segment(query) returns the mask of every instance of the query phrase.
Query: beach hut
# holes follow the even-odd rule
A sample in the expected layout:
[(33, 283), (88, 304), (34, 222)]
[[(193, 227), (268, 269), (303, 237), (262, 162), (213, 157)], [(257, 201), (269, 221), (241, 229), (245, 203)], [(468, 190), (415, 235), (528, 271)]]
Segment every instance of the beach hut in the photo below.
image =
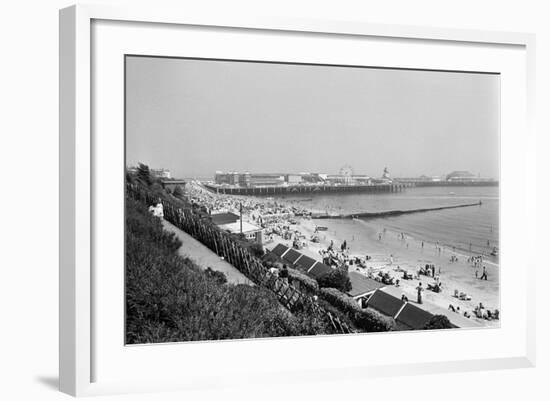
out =
[(309, 256), (303, 255), (297, 260), (295, 265), (306, 272), (312, 268), (315, 263), (317, 263), (317, 261)]
[(371, 308), (375, 310), (384, 315), (394, 318), (399, 312), (405, 303), (402, 300), (379, 289), (376, 289), (367, 301), (367, 308)]
[(270, 251), (277, 256), (277, 257), (282, 258), (284, 255), (290, 248), (282, 244), (278, 244)]
[(326, 274), (331, 272), (333, 269), (330, 267), (322, 263), (318, 262), (317, 261), (312, 267), (307, 273), (307, 274), (316, 279), (317, 279)]
[(416, 330), (423, 329), (430, 320), (434, 315), (410, 303), (406, 303), (402, 309), (398, 313), (395, 317), (396, 322), (398, 330)]
[(293, 265), (302, 257), (301, 253), (293, 249), (289, 249), (284, 255), (283, 257), (282, 257), (284, 261)]
[(382, 283), (369, 278), (355, 271), (352, 271), (348, 273), (352, 287), (348, 294), (353, 298), (361, 305), (363, 300), (367, 298), (374, 293), (377, 289), (386, 287), (384, 286), (386, 285)]
[(270, 252), (279, 258), (284, 262), (307, 273), (311, 278), (317, 279), (324, 275), (333, 271), (331, 267), (317, 261), (316, 260), (282, 244), (278, 244)]

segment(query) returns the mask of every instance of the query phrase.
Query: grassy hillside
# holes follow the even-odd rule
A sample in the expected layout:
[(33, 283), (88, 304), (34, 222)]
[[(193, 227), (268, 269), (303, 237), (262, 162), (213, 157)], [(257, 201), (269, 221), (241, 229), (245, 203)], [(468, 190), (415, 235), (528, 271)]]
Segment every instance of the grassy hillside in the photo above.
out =
[(177, 252), (181, 244), (173, 235), (163, 231), (160, 220), (152, 216), (141, 203), (127, 199), (126, 207), (126, 340), (128, 344), (159, 342), (267, 337), (324, 334), (330, 334), (331, 330), (324, 321), (310, 311), (300, 311), (292, 314), (282, 307), (270, 291), (257, 286), (223, 284), (223, 280), (198, 268), (191, 260), (180, 257)]

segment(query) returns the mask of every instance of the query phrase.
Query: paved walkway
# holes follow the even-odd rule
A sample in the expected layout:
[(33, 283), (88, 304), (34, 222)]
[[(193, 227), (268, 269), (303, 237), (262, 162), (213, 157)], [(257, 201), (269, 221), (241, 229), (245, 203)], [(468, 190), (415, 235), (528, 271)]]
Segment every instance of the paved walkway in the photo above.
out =
[(165, 230), (175, 233), (182, 243), (178, 251), (180, 256), (187, 257), (195, 262), (200, 268), (204, 270), (208, 267), (214, 270), (222, 272), (225, 274), (228, 283), (237, 284), (243, 284), (254, 285), (252, 281), (245, 276), (232, 265), (219, 257), (219, 256), (204, 245), (180, 229), (163, 219), (162, 223)]

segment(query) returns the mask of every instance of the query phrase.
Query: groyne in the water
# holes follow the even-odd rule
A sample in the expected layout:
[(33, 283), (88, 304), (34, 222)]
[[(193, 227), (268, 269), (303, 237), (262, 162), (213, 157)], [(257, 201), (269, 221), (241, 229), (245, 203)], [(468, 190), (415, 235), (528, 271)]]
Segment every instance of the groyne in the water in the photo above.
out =
[(407, 214), (419, 213), (449, 209), (477, 206), (483, 205), (481, 201), (478, 202), (465, 204), (445, 206), (426, 208), (415, 209), (407, 210), (395, 210), (380, 212), (365, 212), (350, 214), (342, 214), (334, 215), (324, 214), (312, 215), (312, 218), (321, 219), (341, 219), (364, 218), (362, 219), (375, 218), (390, 217)]

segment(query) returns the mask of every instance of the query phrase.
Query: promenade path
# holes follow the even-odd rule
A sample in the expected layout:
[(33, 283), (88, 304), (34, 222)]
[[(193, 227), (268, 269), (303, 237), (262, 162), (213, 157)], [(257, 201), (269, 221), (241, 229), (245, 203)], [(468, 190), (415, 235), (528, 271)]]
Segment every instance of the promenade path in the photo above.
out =
[(222, 272), (225, 274), (228, 283), (237, 284), (243, 284), (254, 285), (252, 281), (245, 276), (232, 265), (221, 258), (207, 247), (189, 235), (172, 224), (162, 219), (163, 228), (167, 231), (175, 233), (178, 238), (182, 242), (182, 246), (178, 250), (178, 254), (183, 257), (187, 257), (196, 263), (198, 267), (204, 270), (209, 267), (213, 270)]

